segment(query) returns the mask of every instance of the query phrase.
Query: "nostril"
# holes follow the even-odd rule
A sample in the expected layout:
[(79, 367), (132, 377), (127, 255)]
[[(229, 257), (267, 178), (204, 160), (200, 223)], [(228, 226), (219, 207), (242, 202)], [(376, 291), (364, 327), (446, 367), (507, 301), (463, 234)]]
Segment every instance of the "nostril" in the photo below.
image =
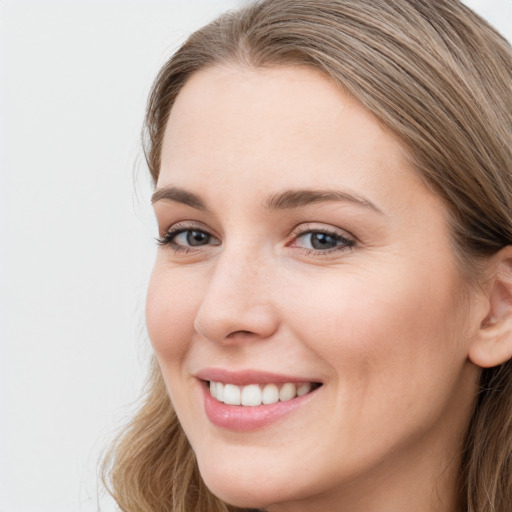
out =
[(252, 331), (244, 330), (237, 330), (239, 331), (235, 331), (229, 334), (228, 334), (226, 338), (232, 338), (240, 335), (245, 336), (253, 335), (254, 333), (250, 332)]

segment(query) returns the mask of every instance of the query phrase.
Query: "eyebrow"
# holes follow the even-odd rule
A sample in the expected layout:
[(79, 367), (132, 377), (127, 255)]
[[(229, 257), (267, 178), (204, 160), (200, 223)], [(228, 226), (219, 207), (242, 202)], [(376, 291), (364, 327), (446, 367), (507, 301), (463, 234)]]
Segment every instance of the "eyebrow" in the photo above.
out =
[(199, 196), (193, 193), (177, 187), (170, 186), (168, 187), (164, 187), (155, 191), (151, 198), (151, 203), (154, 204), (158, 201), (162, 200), (166, 200), (181, 203), (202, 211), (206, 210), (206, 206)]
[[(273, 194), (266, 199), (265, 207), (272, 210), (295, 209), (315, 203), (324, 202), (349, 202), (373, 210), (380, 214), (384, 214), (376, 205), (366, 198), (362, 196), (349, 193), (344, 191), (330, 190), (302, 189), (295, 189)], [(162, 200), (166, 200), (181, 203), (202, 211), (208, 210), (202, 199), (197, 195), (178, 187), (169, 186), (156, 190), (153, 194), (151, 200), (152, 204)]]
[(340, 201), (353, 203), (373, 210), (379, 214), (383, 214), (382, 210), (369, 200), (362, 196), (352, 194), (344, 191), (330, 190), (320, 190), (299, 189), (295, 190), (290, 190), (275, 194), (269, 197), (266, 202), (266, 207), (272, 210), (291, 209), (302, 207), (313, 203), (326, 202), (336, 202)]

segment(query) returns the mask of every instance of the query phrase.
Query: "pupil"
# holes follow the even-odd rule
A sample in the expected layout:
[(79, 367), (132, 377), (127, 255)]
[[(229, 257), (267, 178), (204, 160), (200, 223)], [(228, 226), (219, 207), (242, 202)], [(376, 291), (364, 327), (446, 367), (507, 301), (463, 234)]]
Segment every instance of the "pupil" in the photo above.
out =
[(337, 243), (336, 238), (331, 235), (323, 233), (316, 233), (312, 235), (311, 240), (312, 247), (315, 249), (327, 249), (336, 247)]
[(191, 246), (197, 246), (204, 245), (208, 243), (209, 237), (209, 235), (203, 232), (199, 231), (194, 231), (192, 230), (187, 233), (187, 243)]

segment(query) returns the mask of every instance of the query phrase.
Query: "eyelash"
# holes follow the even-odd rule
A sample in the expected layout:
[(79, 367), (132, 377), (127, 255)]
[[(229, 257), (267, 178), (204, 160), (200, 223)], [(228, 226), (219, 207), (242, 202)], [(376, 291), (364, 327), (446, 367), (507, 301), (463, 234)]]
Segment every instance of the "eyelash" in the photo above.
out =
[[(294, 230), (292, 234), (293, 238), (291, 242), (287, 244), (287, 247), (296, 247), (305, 255), (328, 255), (336, 252), (345, 251), (351, 248), (356, 244), (355, 240), (334, 230), (330, 230), (325, 228), (315, 228), (308, 224), (304, 224)], [(177, 244), (174, 239), (181, 234), (194, 231), (195, 232), (204, 234), (211, 238), (216, 240), (216, 238), (206, 230), (194, 224), (181, 223), (174, 226), (162, 236), (157, 238), (157, 244), (160, 246), (169, 246), (175, 253), (184, 253), (195, 252), (199, 250), (203, 247), (211, 246), (212, 244), (194, 247)], [(333, 247), (325, 250), (310, 248), (302, 248), (293, 245), (297, 240), (313, 234), (318, 234), (332, 237), (337, 244)], [(219, 243), (212, 245), (220, 245), (220, 241)]]
[(176, 237), (183, 233), (192, 232), (192, 231), (205, 234), (211, 238), (216, 238), (204, 229), (194, 224), (180, 223), (174, 226), (162, 236), (161, 236), (156, 239), (158, 246), (169, 246), (175, 253), (187, 253), (198, 250), (192, 247), (181, 245), (175, 242)]

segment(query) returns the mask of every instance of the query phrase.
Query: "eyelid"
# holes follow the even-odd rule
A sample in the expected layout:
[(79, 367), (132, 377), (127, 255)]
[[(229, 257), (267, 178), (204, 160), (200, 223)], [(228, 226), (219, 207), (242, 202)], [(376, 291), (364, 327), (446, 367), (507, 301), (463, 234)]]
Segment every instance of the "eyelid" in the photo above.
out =
[(167, 233), (180, 229), (195, 229), (207, 231), (209, 232), (211, 230), (201, 222), (197, 221), (187, 220), (183, 220), (181, 221), (173, 222), (169, 224), (164, 225), (168, 227), (160, 227), (159, 231), (161, 235), (165, 235)]
[(354, 242), (357, 240), (351, 233), (346, 230), (328, 224), (322, 223), (314, 223), (310, 222), (300, 224), (293, 228), (291, 235), (297, 237), (304, 234), (314, 232), (319, 232), (333, 234), (340, 236)]
[(165, 235), (171, 232), (175, 232), (179, 230), (194, 230), (203, 231), (207, 233), (216, 238), (220, 237), (207, 225), (202, 222), (193, 220), (180, 220), (182, 221), (173, 222), (169, 224), (165, 227), (159, 228), (159, 232), (161, 236)]

